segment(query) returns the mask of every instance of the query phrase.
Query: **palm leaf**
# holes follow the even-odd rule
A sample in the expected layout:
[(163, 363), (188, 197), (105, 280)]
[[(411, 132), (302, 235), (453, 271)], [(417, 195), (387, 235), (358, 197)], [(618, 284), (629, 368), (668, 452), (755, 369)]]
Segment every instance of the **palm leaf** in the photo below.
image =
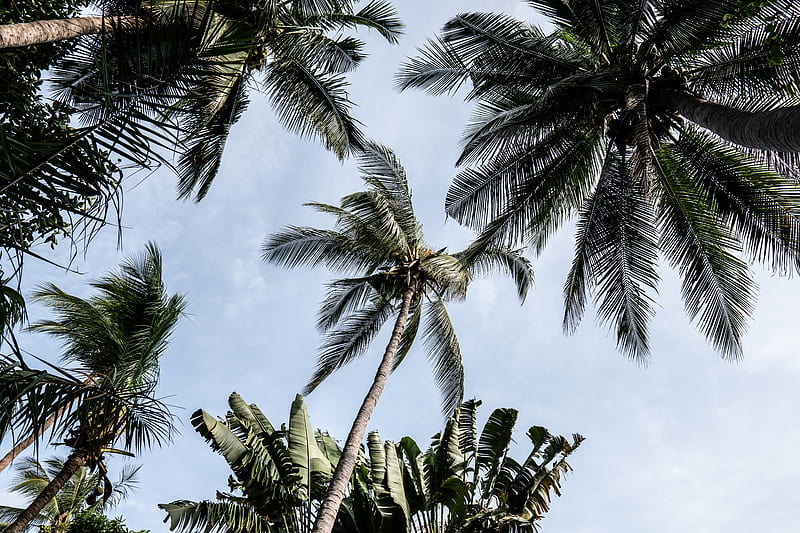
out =
[(429, 302), (426, 306), (424, 315), (425, 321), (423, 336), (429, 359), (431, 363), (435, 382), (442, 396), (442, 409), (444, 413), (451, 412), (463, 400), (463, 384), (464, 378), (460, 347), (453, 327), (443, 301), (437, 298)]

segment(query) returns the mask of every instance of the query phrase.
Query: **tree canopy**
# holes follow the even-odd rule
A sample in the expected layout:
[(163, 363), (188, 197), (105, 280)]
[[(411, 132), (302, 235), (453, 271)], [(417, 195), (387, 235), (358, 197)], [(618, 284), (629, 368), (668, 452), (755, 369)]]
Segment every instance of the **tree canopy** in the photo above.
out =
[(680, 273), (686, 312), (724, 358), (740, 358), (743, 334), (753, 310), (755, 286), (744, 258), (762, 264), (778, 274), (790, 274), (800, 267), (800, 193), (796, 181), (797, 153), (785, 153), (793, 141), (776, 141), (800, 131), (791, 124), (800, 107), (800, 79), (795, 75), (800, 61), (800, 13), (794, 3), (689, 0), (585, 1), (532, 0), (528, 3), (552, 21), (551, 32), (503, 14), (463, 13), (446, 22), (441, 34), (404, 65), (398, 81), (401, 88), (423, 88), (436, 95), (471, 85), (466, 98), (475, 102), (473, 118), (466, 129), (459, 164), (467, 166), (452, 183), (444, 205), (449, 215), (481, 232), (477, 241), (486, 245), (525, 242), (538, 253), (565, 222), (577, 218), (574, 259), (564, 287), (564, 330), (572, 333), (580, 322), (590, 293), (595, 298), (599, 318), (613, 327), (620, 351), (642, 362), (650, 353), (648, 326), (653, 314), (659, 276), (655, 265), (661, 255)]

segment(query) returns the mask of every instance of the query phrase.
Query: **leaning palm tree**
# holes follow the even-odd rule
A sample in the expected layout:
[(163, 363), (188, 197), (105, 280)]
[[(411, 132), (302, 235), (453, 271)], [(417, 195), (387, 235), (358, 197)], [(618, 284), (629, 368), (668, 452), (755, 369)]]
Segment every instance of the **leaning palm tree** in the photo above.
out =
[(761, 263), (782, 275), (800, 267), (800, 190), (796, 183), (800, 130), (800, 76), (800, 11), (796, 2), (780, 1), (753, 2), (692, 0), (594, 1), (529, 0), (556, 26), (549, 34), (538, 27), (499, 14), (464, 13), (447, 22), (441, 35), (405, 66), (399, 77), (400, 88), (419, 87), (437, 94), (457, 89), (463, 82), (473, 86), (468, 98), (477, 102), (458, 164), (470, 165), (453, 182), (446, 199), (447, 214), (481, 231), (479, 243), (527, 242), (538, 252), (566, 221), (577, 215), (576, 252), (565, 286), (564, 330), (573, 333), (583, 315), (588, 292), (593, 293), (601, 320), (613, 324), (621, 351), (642, 361), (649, 356), (648, 328), (659, 278), (655, 266), (660, 253), (680, 273), (686, 312), (724, 358), (741, 357), (743, 336), (753, 308), (754, 286), (745, 258)]
[(448, 300), (464, 298), (473, 275), (494, 271), (506, 271), (514, 278), (520, 299), (524, 299), (532, 278), (531, 264), (515, 250), (501, 246), (487, 247), (450, 254), (443, 248), (432, 248), (424, 242), (420, 223), (416, 220), (404, 169), (390, 149), (371, 143), (359, 157), (361, 171), (369, 189), (343, 197), (340, 206), (316, 203), (309, 205), (336, 218), (336, 230), (292, 226), (269, 237), (263, 246), (264, 260), (287, 267), (325, 265), (338, 272), (359, 275), (330, 282), (319, 313), (318, 326), (324, 335), (316, 371), (305, 389), (308, 394), (333, 372), (363, 354), (384, 324), (394, 317), (392, 332), (374, 379), (353, 423), (327, 494), (316, 517), (314, 532), (329, 533), (355, 464), (366, 426), (391, 370), (400, 364), (410, 349), (424, 316), (424, 335), (436, 382), (443, 394), (443, 409), (448, 413), (462, 400), (463, 372), (459, 345), (445, 305)]
[[(51, 415), (62, 410), (52, 428), (52, 436), (72, 450), (62, 468), (4, 532), (19, 533), (37, 516), (82, 466), (102, 467), (103, 455), (110, 452), (129, 453), (169, 442), (173, 432), (173, 418), (167, 406), (154, 395), (158, 380), (160, 358), (167, 347), (171, 333), (185, 306), (182, 296), (167, 294), (161, 277), (162, 265), (160, 252), (150, 243), (144, 255), (123, 264), (120, 270), (93, 283), (99, 294), (84, 300), (65, 293), (53, 285), (45, 286), (34, 295), (34, 299), (54, 309), (58, 318), (33, 324), (32, 330), (49, 333), (62, 341), (64, 370), (55, 366), (52, 372), (31, 369), (21, 363), (5, 365), (0, 375), (0, 430), (15, 426), (21, 434), (33, 432)], [(115, 444), (125, 450), (114, 450)]]
[[(30, 523), (29, 529), (45, 526), (50, 533), (63, 533), (67, 528), (76, 514), (84, 511), (99, 512), (113, 508), (130, 493), (137, 483), (136, 475), (140, 467), (125, 467), (117, 481), (111, 482), (99, 471), (92, 472), (85, 466), (78, 469), (59, 492)], [(42, 463), (33, 458), (25, 458), (16, 468), (16, 479), (10, 490), (33, 500), (64, 467), (64, 458), (52, 457)], [(0, 505), (0, 528), (9, 525), (6, 520), (14, 520), (24, 509)]]

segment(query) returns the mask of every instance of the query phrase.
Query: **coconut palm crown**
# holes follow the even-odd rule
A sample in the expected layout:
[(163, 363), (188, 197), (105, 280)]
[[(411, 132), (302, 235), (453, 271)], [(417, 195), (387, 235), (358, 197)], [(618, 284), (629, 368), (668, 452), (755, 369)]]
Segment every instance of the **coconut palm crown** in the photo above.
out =
[(246, 109), (251, 89), (259, 89), (268, 95), (280, 121), (291, 131), (318, 139), (341, 159), (364, 142), (356, 120), (351, 116), (346, 77), (366, 57), (364, 41), (342, 33), (358, 27), (371, 29), (394, 44), (404, 28), (393, 7), (383, 0), (374, 0), (356, 9), (356, 0), (319, 0), (199, 2), (176, 0), (144, 0), (131, 3), (99, 2), (104, 11), (103, 33), (93, 38), (82, 38), (74, 51), (60, 62), (52, 77), (60, 98), (74, 107), (90, 135), (100, 138), (101, 145), (141, 166), (154, 160), (172, 166), (161, 152), (178, 153), (179, 196), (203, 199), (216, 175), (230, 128)]
[(359, 157), (360, 170), (369, 189), (343, 197), (339, 206), (320, 203), (305, 204), (336, 217), (335, 229), (331, 230), (292, 226), (270, 236), (264, 244), (264, 260), (287, 267), (324, 265), (337, 272), (361, 274), (332, 281), (320, 306), (317, 327), (324, 335), (316, 371), (304, 391), (309, 394), (334, 371), (365, 353), (371, 341), (389, 319), (396, 316), (404, 299), (410, 295), (409, 318), (395, 358), (394, 368), (400, 364), (411, 347), (423, 322), (423, 335), (436, 380), (443, 395), (443, 412), (451, 412), (462, 400), (463, 372), (459, 345), (445, 305), (448, 300), (465, 298), (469, 282), (476, 276), (493, 271), (505, 271), (514, 278), (519, 298), (524, 300), (532, 280), (530, 263), (515, 250), (500, 246), (488, 248), (477, 253), (472, 248), (456, 253), (448, 253), (446, 248), (431, 247), (423, 239), (422, 226), (416, 219), (404, 170), (393, 153), (384, 147), (372, 143)]
[(104, 454), (118, 452), (128, 454), (168, 443), (174, 434), (173, 417), (168, 406), (155, 395), (158, 382), (160, 358), (168, 347), (170, 336), (186, 304), (182, 296), (168, 294), (161, 277), (162, 267), (161, 254), (154, 245), (149, 243), (145, 255), (122, 264), (121, 269), (92, 284), (98, 294), (86, 299), (70, 295), (53, 285), (47, 285), (34, 294), (34, 298), (54, 310), (56, 318), (35, 323), (31, 329), (48, 333), (63, 342), (62, 367), (52, 366), (50, 371), (31, 369), (23, 362), (0, 355), (0, 437), (13, 428), (20, 435), (38, 434), (38, 430), (53, 415), (55, 420), (50, 430), (52, 438), (71, 450), (61, 470), (5, 531), (9, 533), (19, 533), (31, 522), (82, 466), (103, 468)]
[(460, 222), (481, 230), (478, 243), (528, 242), (538, 253), (563, 224), (577, 215), (575, 254), (565, 286), (564, 330), (573, 333), (583, 315), (588, 294), (593, 294), (601, 320), (614, 326), (619, 350), (642, 362), (649, 358), (649, 327), (659, 280), (656, 265), (660, 254), (680, 273), (686, 312), (724, 358), (741, 357), (743, 335), (753, 308), (754, 284), (745, 259), (758, 262), (780, 274), (792, 273), (800, 264), (800, 191), (795, 180), (800, 139), (800, 7), (789, 1), (629, 0), (529, 0), (555, 26), (551, 32), (501, 14), (463, 13), (447, 22), (440, 35), (404, 66), (398, 80), (400, 88), (424, 88), (435, 95), (458, 89), (463, 83), (472, 86), (467, 98), (476, 102), (458, 164), (467, 166), (455, 179), (446, 197), (446, 212)]
[(436, 382), (442, 392), (444, 412), (449, 412), (460, 403), (463, 393), (463, 373), (460, 348), (445, 305), (448, 300), (464, 298), (470, 281), (477, 275), (493, 271), (505, 271), (513, 277), (520, 299), (524, 299), (532, 279), (531, 264), (516, 251), (504, 246), (490, 246), (453, 253), (426, 244), (414, 212), (404, 169), (390, 149), (369, 143), (358, 159), (367, 190), (344, 196), (339, 206), (317, 203), (308, 204), (317, 210), (334, 216), (337, 221), (333, 230), (291, 226), (269, 237), (263, 247), (265, 260), (288, 267), (324, 265), (335, 271), (357, 275), (332, 281), (322, 302), (317, 324), (324, 336), (316, 370), (304, 392), (311, 392), (333, 372), (364, 353), (383, 325), (394, 317), (393, 330), (374, 380), (355, 419), (329, 489), (329, 494), (322, 503), (315, 522), (314, 533), (329, 533), (352, 472), (368, 421), (386, 382), (389, 372), (403, 361), (421, 328)]
[[(59, 492), (42, 510), (29, 526), (29, 531), (46, 531), (50, 533), (61, 533), (65, 531), (75, 515), (83, 511), (101, 512), (110, 510), (127, 497), (138, 485), (137, 474), (140, 467), (125, 466), (116, 482), (112, 482), (100, 471), (91, 472), (89, 468), (85, 466), (78, 469)], [(31, 457), (27, 457), (15, 466), (15, 481), (10, 490), (24, 496), (29, 500), (35, 499), (42, 491), (62, 470), (65, 460), (58, 457), (50, 457), (42, 463)], [(0, 505), (0, 527), (8, 526), (3, 521), (16, 518), (24, 509)]]

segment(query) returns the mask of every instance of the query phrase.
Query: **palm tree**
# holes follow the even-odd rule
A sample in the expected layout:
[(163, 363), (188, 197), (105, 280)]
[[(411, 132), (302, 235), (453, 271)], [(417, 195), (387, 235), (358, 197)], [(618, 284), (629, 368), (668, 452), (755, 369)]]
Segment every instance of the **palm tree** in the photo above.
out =
[(81, 467), (102, 465), (103, 453), (120, 451), (112, 447), (120, 444), (125, 454), (169, 442), (173, 432), (173, 417), (168, 408), (154, 395), (158, 380), (159, 360), (168, 345), (170, 335), (185, 306), (182, 296), (167, 294), (161, 277), (162, 265), (160, 252), (152, 243), (141, 257), (125, 262), (120, 270), (91, 284), (99, 293), (86, 300), (65, 293), (51, 283), (34, 294), (34, 299), (54, 309), (58, 318), (33, 324), (32, 330), (49, 333), (64, 342), (63, 362), (72, 366), (63, 370), (55, 367), (53, 372), (33, 370), (22, 364), (7, 364), (0, 374), (0, 429), (14, 426), (23, 434), (33, 432), (51, 415), (66, 407), (52, 428), (53, 435), (72, 450), (61, 469), (4, 533), (19, 533), (37, 516)]
[(336, 230), (291, 226), (267, 239), (263, 246), (264, 260), (287, 267), (325, 265), (338, 272), (361, 274), (331, 282), (319, 312), (318, 327), (325, 335), (315, 373), (304, 390), (308, 394), (333, 372), (364, 353), (382, 326), (394, 316), (392, 333), (374, 379), (353, 423), (327, 494), (316, 517), (314, 533), (329, 533), (355, 464), (368, 421), (382, 391), (389, 373), (401, 363), (416, 337), (424, 313), (425, 317), (424, 336), (436, 381), (442, 392), (445, 413), (451, 411), (462, 400), (463, 374), (459, 345), (445, 306), (445, 301), (465, 298), (468, 284), (474, 275), (494, 271), (506, 271), (515, 279), (520, 299), (524, 299), (532, 277), (531, 265), (515, 250), (500, 246), (449, 254), (443, 249), (431, 248), (424, 242), (420, 223), (416, 220), (404, 169), (390, 149), (370, 143), (359, 157), (361, 173), (369, 189), (343, 197), (340, 207), (315, 202), (309, 205), (336, 218)]
[[(29, 527), (46, 526), (50, 533), (63, 533), (77, 513), (85, 511), (98, 512), (113, 508), (130, 493), (137, 483), (136, 475), (140, 467), (124, 468), (118, 480), (111, 484), (100, 471), (92, 472), (85, 466), (78, 469), (60, 491), (31, 523)], [(56, 457), (46, 460), (43, 464), (33, 458), (27, 458), (20, 464), (16, 466), (16, 478), (11, 490), (33, 499), (42, 491), (63, 468), (65, 459)], [(5, 506), (0, 506), (0, 528), (9, 525), (3, 521), (16, 518), (24, 509)]]
[(740, 358), (746, 323), (753, 310), (754, 284), (742, 254), (782, 275), (797, 270), (800, 263), (800, 192), (795, 181), (800, 139), (800, 79), (795, 75), (800, 61), (800, 12), (796, 3), (781, 1), (756, 2), (691, 0), (529, 1), (556, 25), (551, 33), (501, 14), (463, 13), (447, 22), (440, 37), (404, 66), (399, 78), (400, 88), (421, 87), (435, 94), (455, 90), (464, 82), (473, 86), (467, 98), (477, 101), (473, 118), (466, 132), (459, 164), (469, 165), (454, 181), (445, 200), (447, 213), (482, 232), (477, 241), (487, 244), (527, 241), (538, 253), (562, 224), (577, 214), (576, 253), (565, 286), (564, 330), (573, 333), (583, 316), (588, 291), (593, 293), (601, 320), (613, 324), (621, 351), (642, 361), (649, 356), (648, 327), (659, 277), (655, 268), (659, 253), (680, 273), (686, 312), (724, 358)]
[[(362, 40), (340, 35), (344, 29), (361, 26), (373, 29), (392, 43), (403, 30), (392, 6), (382, 0), (374, 0), (356, 12), (355, 1), (285, 2), (186, 2), (179, 0), (151, 0), (124, 5), (134, 13), (118, 13), (118, 3), (106, 3), (104, 17), (76, 17), (46, 23), (68, 29), (66, 33), (37, 37), (38, 43), (73, 37), (69, 29), (80, 28), (79, 34), (103, 32), (95, 38), (80, 40), (76, 49), (62, 61), (53, 74), (56, 93), (75, 108), (85, 127), (80, 131), (98, 141), (101, 146), (140, 165), (155, 160), (168, 163), (158, 149), (179, 153), (180, 196), (189, 196), (196, 188), (197, 200), (203, 197), (217, 172), (228, 131), (247, 105), (247, 94), (258, 75), (280, 118), (289, 129), (304, 135), (319, 137), (326, 146), (342, 158), (363, 139), (350, 113), (344, 74), (355, 68), (364, 56)], [(17, 25), (0, 26), (10, 33)], [(44, 22), (35, 21), (36, 28), (42, 29)]]
[[(341, 159), (364, 141), (357, 122), (351, 115), (347, 76), (366, 56), (364, 42), (344, 33), (358, 27), (373, 29), (394, 44), (403, 29), (393, 7), (383, 0), (373, 0), (357, 10), (355, 0), (225, 1), (144, 0), (135, 2), (95, 1), (103, 9), (103, 17), (72, 17), (57, 21), (30, 21), (23, 29), (51, 27), (80, 28), (80, 34), (103, 30), (99, 35), (84, 35), (53, 51), (59, 61), (48, 61), (49, 86), (57, 104), (39, 107), (34, 119), (28, 105), (0, 103), (0, 190), (5, 201), (0, 212), (0, 244), (15, 265), (15, 253), (30, 254), (31, 243), (46, 240), (54, 243), (58, 237), (91, 236), (119, 206), (123, 173), (166, 165), (179, 175), (179, 196), (203, 199), (218, 171), (228, 133), (247, 106), (249, 91), (256, 86), (268, 95), (280, 121), (292, 132), (318, 139)], [(25, 61), (20, 61), (26, 87), (38, 87), (41, 80), (31, 74)], [(35, 42), (68, 39), (76, 32), (38, 34)], [(0, 35), (20, 28), (17, 24), (0, 25)], [(6, 49), (4, 54), (10, 63), (20, 49)]]

